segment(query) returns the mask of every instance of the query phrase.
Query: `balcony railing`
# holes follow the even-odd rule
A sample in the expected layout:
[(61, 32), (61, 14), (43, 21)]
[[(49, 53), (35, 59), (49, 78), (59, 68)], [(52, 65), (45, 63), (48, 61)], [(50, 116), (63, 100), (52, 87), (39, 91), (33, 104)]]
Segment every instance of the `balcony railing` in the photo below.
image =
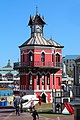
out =
[(76, 97), (80, 97), (80, 86), (73, 86), (73, 96)]
[(36, 61), (32, 62), (18, 62), (14, 63), (14, 69), (24, 67), (52, 67), (57, 68), (55, 67), (60, 68), (62, 67), (62, 63), (58, 62), (55, 63), (51, 62), (45, 62)]

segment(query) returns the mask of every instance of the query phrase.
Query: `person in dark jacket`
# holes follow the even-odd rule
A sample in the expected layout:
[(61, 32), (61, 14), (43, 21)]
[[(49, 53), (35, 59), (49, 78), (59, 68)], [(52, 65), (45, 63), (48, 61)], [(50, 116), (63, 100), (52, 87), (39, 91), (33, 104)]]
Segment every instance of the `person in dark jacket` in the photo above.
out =
[(20, 115), (20, 111), (19, 108), (20, 110), (19, 106), (19, 102), (17, 100), (15, 106), (16, 111), (16, 115), (20, 116), (18, 115)]
[(39, 116), (36, 110), (34, 110), (32, 114), (33, 120), (36, 120), (36, 116), (39, 120)]

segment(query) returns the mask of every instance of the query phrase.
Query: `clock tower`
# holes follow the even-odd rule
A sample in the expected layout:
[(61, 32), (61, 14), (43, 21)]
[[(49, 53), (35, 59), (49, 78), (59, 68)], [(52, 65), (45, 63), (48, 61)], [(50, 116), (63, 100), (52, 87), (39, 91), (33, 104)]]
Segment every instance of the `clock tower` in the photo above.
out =
[(28, 25), (30, 26), (31, 30), (31, 37), (35, 37), (36, 35), (39, 36), (43, 36), (43, 28), (46, 23), (45, 24), (44, 17), (40, 17), (42, 16), (38, 15), (38, 12), (36, 8), (36, 15), (34, 16), (30, 16), (30, 19)]
[(62, 72), (62, 50), (63, 46), (62, 46), (58, 43), (51, 39), (46, 39), (43, 34), (43, 29), (45, 24), (46, 24), (43, 17), (39, 15), (37, 10), (36, 8), (36, 13), (34, 16), (30, 16), (28, 25), (30, 26), (31, 30), (31, 35), (23, 44), (19, 46), (20, 50), (20, 62), (18, 62), (14, 63), (14, 69), (19, 71), (20, 77), (20, 95), (26, 95), (24, 94), (36, 95), (36, 97), (40, 98), (40, 97), (42, 98), (42, 102), (47, 102), (45, 103), (52, 102), (52, 90), (55, 91), (55, 90), (59, 92), (61, 90)]

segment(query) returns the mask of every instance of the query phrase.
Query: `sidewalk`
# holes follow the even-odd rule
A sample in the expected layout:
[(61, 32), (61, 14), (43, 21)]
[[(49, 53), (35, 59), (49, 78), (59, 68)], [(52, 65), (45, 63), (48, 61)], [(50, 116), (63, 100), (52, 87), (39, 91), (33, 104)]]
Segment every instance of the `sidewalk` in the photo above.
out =
[[(0, 120), (32, 120), (32, 116), (31, 115), (29, 112), (26, 112), (20, 113), (20, 116), (16, 116), (15, 109), (0, 109)], [(74, 120), (74, 116), (63, 116), (65, 117), (61, 116), (59, 118), (58, 114), (56, 117), (55, 114), (52, 118), (48, 118), (40, 116), (40, 113), (39, 116), (39, 120)], [(37, 120), (38, 120), (38, 119), (37, 118)]]

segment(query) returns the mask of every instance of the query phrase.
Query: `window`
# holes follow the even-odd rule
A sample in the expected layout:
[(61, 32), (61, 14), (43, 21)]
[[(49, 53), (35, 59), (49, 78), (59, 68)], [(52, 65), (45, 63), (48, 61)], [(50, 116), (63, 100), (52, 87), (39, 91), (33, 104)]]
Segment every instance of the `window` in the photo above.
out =
[(61, 65), (59, 64), (60, 62), (60, 55), (58, 54), (56, 54), (56, 66), (57, 66)]
[(56, 54), (56, 62), (60, 62), (60, 55), (58, 54)]
[(42, 75), (42, 85), (44, 85), (45, 77), (46, 76)]
[(79, 75), (79, 85), (80, 83), (80, 73)]
[(52, 62), (54, 62), (54, 54), (52, 54)]
[(68, 60), (65, 61), (68, 63)]
[(79, 80), (79, 85), (80, 83), (80, 67), (79, 66), (78, 71), (79, 79), (78, 77)]
[(47, 78), (47, 85), (51, 84), (50, 83), (50, 75), (48, 73)]
[(29, 85), (32, 85), (32, 74), (29, 74)]
[(39, 73), (36, 77), (37, 85), (40, 85)]
[(53, 86), (54, 84), (54, 74), (53, 76)]
[(41, 61), (44, 62), (45, 60), (45, 54), (46, 53), (42, 52), (42, 56)]
[(33, 55), (30, 51), (29, 56), (29, 61), (32, 62), (33, 60)]
[(32, 29), (31, 27), (32, 32), (34, 32), (34, 25), (32, 25)]
[(24, 63), (25, 60), (25, 56), (23, 52), (22, 60)]
[(60, 85), (60, 77), (58, 77), (58, 85)]

